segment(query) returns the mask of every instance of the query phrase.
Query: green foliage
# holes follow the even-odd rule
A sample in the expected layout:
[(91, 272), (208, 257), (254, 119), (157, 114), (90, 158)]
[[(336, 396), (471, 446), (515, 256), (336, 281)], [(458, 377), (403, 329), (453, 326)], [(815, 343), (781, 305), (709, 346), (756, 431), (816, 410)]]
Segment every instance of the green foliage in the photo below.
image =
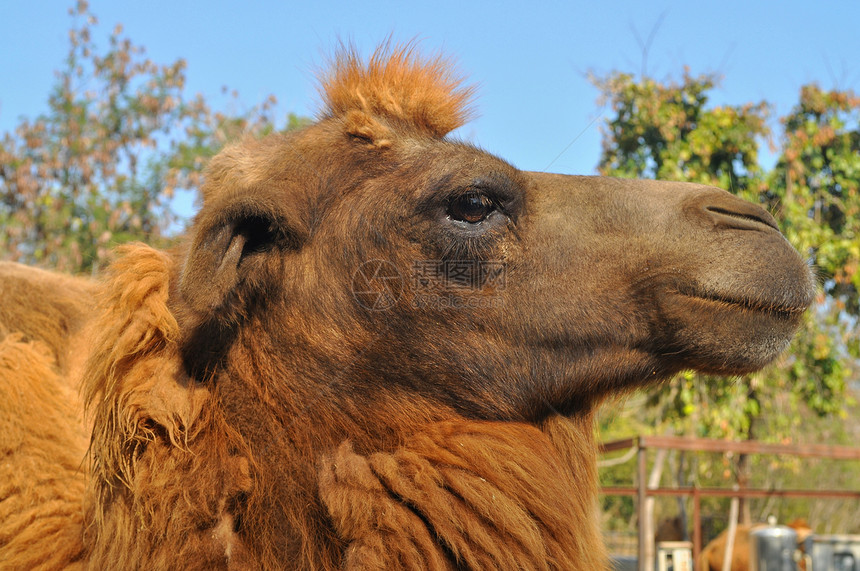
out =
[(825, 91), (814, 85), (802, 87), (799, 103), (783, 121), (785, 129), (782, 155), (769, 180), (771, 189), (766, 197), (786, 221), (786, 231), (793, 243), (802, 251), (810, 252), (824, 282), (824, 292), (834, 305), (833, 310), (856, 316), (860, 315), (858, 304), (860, 285), (860, 154), (860, 98), (851, 92)]
[(685, 181), (748, 189), (761, 172), (758, 163), (758, 138), (770, 135), (766, 123), (770, 107), (765, 103), (707, 108), (708, 92), (716, 85), (717, 77), (710, 75), (692, 77), (686, 69), (681, 83), (661, 84), (647, 77), (638, 83), (630, 74), (613, 74), (604, 79), (592, 77), (592, 81), (603, 92), (602, 103), (609, 102), (613, 113), (604, 133), (603, 151), (599, 167), (600, 173), (614, 176)]
[[(48, 112), (32, 120), (23, 120), (13, 133), (0, 135), (0, 248), (5, 258), (76, 272), (92, 272), (106, 263), (111, 247), (132, 240), (162, 243), (177, 220), (170, 204), (176, 190), (197, 190), (204, 162), (229, 141), (246, 134), (260, 135), (277, 129), (272, 113), (276, 101), (272, 97), (241, 115), (213, 112), (202, 96), (190, 97), (185, 92), (185, 63), (182, 59), (168, 65), (159, 65), (146, 58), (144, 49), (131, 43), (119, 25), (108, 36), (106, 49), (99, 49), (93, 37), (98, 21), (83, 0), (71, 12), (76, 25), (69, 31), (69, 51), (47, 103)], [(306, 120), (290, 115), (284, 129), (300, 127)]]

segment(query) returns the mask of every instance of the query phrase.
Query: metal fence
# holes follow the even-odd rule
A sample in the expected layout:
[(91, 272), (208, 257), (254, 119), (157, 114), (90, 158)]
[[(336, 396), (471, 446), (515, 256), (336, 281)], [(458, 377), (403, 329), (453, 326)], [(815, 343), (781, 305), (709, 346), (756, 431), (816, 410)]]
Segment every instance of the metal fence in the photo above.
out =
[(746, 488), (734, 489), (689, 487), (667, 488), (647, 488), (647, 449), (666, 449), (697, 452), (716, 452), (723, 453), (788, 455), (805, 458), (819, 458), (835, 460), (860, 460), (860, 448), (853, 447), (822, 445), (791, 445), (773, 444), (751, 441), (731, 441), (671, 436), (640, 436), (601, 444), (600, 451), (604, 453), (635, 448), (637, 452), (637, 479), (635, 486), (621, 486), (603, 487), (602, 495), (627, 495), (636, 497), (639, 520), (638, 543), (637, 547), (639, 571), (652, 571), (655, 559), (654, 535), (648, 531), (654, 527), (642, 524), (645, 520), (644, 507), (647, 496), (682, 496), (691, 497), (693, 501), (693, 559), (698, 565), (698, 558), (702, 549), (701, 516), (701, 497), (750, 498), (828, 498), (860, 500), (860, 479), (856, 490), (791, 490)]

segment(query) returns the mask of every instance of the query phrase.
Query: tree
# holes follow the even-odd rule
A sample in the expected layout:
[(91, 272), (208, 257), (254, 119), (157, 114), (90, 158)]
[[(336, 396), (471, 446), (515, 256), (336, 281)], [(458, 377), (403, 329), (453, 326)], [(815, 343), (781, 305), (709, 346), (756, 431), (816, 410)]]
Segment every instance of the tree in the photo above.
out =
[(707, 92), (716, 85), (717, 79), (713, 74), (692, 77), (686, 69), (681, 83), (661, 84), (648, 77), (637, 83), (631, 75), (618, 73), (603, 79), (592, 77), (592, 81), (602, 92), (602, 103), (610, 102), (614, 117), (607, 121), (599, 169), (602, 175), (684, 181), (718, 185), (741, 192), (760, 180), (761, 170), (758, 164), (758, 138), (770, 135), (766, 122), (770, 107), (765, 103), (707, 108)]
[[(23, 120), (14, 132), (0, 136), (0, 250), (5, 258), (75, 272), (91, 272), (106, 264), (111, 247), (131, 240), (161, 243), (178, 220), (172, 209), (172, 198), (178, 189), (193, 191), (200, 185), (200, 174), (207, 159), (228, 141), (247, 133), (259, 135), (276, 129), (273, 97), (237, 116), (213, 111), (201, 96), (189, 97), (185, 90), (185, 63), (182, 59), (168, 65), (158, 65), (145, 57), (145, 50), (125, 37), (119, 24), (108, 37), (108, 47), (100, 51), (93, 37), (98, 21), (84, 0), (80, 0), (70, 12), (76, 24), (69, 32), (69, 52), (48, 100), (48, 112), (31, 121)], [(292, 115), (283, 129), (298, 127), (305, 121)]]
[[(605, 126), (600, 174), (625, 177), (646, 177), (713, 184), (764, 205), (774, 214), (786, 236), (799, 251), (807, 254), (823, 279), (823, 288), (790, 350), (768, 369), (734, 380), (689, 373), (681, 374), (648, 399), (651, 411), (674, 431), (702, 436), (789, 441), (797, 438), (799, 423), (806, 415), (844, 417), (847, 401), (846, 382), (851, 368), (845, 364), (860, 358), (860, 336), (857, 331), (860, 282), (860, 132), (860, 100), (851, 91), (825, 91), (812, 84), (801, 88), (800, 102), (781, 122), (785, 131), (779, 138), (779, 160), (769, 172), (759, 163), (759, 144), (772, 139), (768, 121), (772, 108), (765, 102), (735, 106), (708, 106), (708, 96), (719, 80), (713, 75), (692, 76), (685, 69), (681, 83), (661, 83), (646, 77), (638, 81), (630, 74), (617, 73), (592, 78), (612, 112)], [(742, 486), (749, 477), (749, 458), (739, 457), (733, 469)]]

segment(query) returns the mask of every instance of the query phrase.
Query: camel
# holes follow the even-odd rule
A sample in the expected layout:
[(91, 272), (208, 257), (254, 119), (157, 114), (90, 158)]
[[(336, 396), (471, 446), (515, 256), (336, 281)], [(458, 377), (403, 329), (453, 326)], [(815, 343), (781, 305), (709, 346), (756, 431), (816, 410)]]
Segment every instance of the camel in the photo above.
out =
[[(27, 506), (26, 518), (0, 518), (0, 566), (105, 569), (600, 569), (608, 565), (598, 529), (594, 410), (605, 398), (655, 384), (685, 368), (730, 375), (760, 369), (785, 348), (814, 297), (814, 276), (766, 211), (716, 188), (691, 184), (526, 172), (448, 134), (469, 119), (472, 93), (445, 58), (422, 58), (413, 46), (389, 46), (365, 60), (345, 48), (322, 80), (323, 109), (318, 121), (305, 129), (229, 145), (208, 165), (200, 209), (186, 234), (167, 252), (139, 244), (120, 247), (116, 260), (96, 284), (14, 266), (0, 267), (5, 303), (18, 308), (3, 324), (8, 334), (0, 348), (0, 419), (6, 436), (0, 473), (0, 506)], [(51, 296), (26, 295), (38, 286), (51, 290)]]

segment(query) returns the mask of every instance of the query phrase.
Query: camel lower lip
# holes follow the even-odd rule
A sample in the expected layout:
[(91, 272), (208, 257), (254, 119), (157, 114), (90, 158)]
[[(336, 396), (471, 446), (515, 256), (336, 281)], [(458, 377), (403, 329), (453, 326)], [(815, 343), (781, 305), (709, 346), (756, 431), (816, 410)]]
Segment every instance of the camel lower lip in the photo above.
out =
[(739, 310), (748, 311), (760, 314), (769, 315), (781, 319), (791, 319), (803, 313), (807, 307), (795, 307), (757, 301), (726, 298), (715, 295), (696, 293), (690, 293), (679, 291), (678, 294), (684, 297), (714, 306), (720, 306), (728, 310)]

